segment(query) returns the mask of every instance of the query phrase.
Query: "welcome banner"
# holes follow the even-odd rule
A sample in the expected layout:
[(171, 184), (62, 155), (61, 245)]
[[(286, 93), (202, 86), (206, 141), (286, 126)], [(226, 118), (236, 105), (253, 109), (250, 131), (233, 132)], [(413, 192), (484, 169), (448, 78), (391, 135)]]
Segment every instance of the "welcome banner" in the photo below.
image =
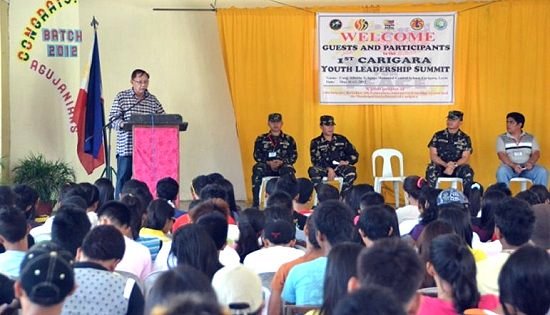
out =
[(452, 104), (454, 100), (454, 49), (456, 13), (374, 14), (317, 13), (320, 103), (341, 105), (350, 104)]

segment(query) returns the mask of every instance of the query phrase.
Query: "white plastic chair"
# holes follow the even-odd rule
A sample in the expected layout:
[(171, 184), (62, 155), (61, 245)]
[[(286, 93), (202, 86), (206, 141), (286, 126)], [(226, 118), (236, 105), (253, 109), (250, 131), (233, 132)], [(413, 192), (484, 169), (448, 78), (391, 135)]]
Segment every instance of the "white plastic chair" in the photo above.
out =
[[(381, 193), (382, 187), (382, 182), (393, 182), (394, 194), (395, 200), (395, 204), (396, 208), (399, 207), (399, 186), (404, 180), (404, 175), (403, 156), (401, 152), (395, 149), (389, 148), (383, 148), (375, 150), (372, 154), (372, 164), (374, 180), (374, 190), (379, 193)], [(397, 177), (393, 171), (391, 161), (392, 157), (397, 158), (399, 163), (399, 172)], [(380, 156), (383, 160), (382, 165), (382, 174), (378, 175), (376, 165), (376, 161)], [(406, 195), (405, 198), (406, 201)]]
[(511, 179), (510, 180), (510, 184), (514, 182), (519, 183), (521, 188), (521, 192), (522, 191), (528, 190), (527, 189), (528, 184), (533, 185), (533, 184), (532, 180), (527, 178), (521, 177), (515, 177)]
[(450, 183), (452, 188), (457, 189), (458, 189), (458, 186), (459, 182), (463, 190), (463, 182), (462, 178), (456, 177), (439, 177), (436, 183), (436, 188), (439, 188), (440, 184), (441, 183), (445, 182), (449, 182)]

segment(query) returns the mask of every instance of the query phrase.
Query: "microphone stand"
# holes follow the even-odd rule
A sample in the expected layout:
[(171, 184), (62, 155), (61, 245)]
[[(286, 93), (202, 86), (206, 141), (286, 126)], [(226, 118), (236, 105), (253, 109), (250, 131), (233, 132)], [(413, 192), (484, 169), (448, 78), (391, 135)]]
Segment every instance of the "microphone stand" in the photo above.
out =
[[(149, 97), (150, 94), (145, 97), (139, 100), (134, 104), (125, 110), (121, 110), (119, 114), (110, 118), (108, 122), (102, 127), (103, 138), (105, 145), (104, 151), (105, 155), (105, 167), (100, 176), (100, 178), (104, 176), (112, 182), (112, 176), (113, 172), (117, 177), (117, 173), (111, 165), (110, 160), (111, 138), (112, 126), (114, 122), (120, 118), (123, 119), (125, 114), (130, 111), (142, 102)], [(87, 141), (94, 136), (91, 136), (84, 141)], [(107, 133), (107, 128), (108, 130), (108, 136)]]

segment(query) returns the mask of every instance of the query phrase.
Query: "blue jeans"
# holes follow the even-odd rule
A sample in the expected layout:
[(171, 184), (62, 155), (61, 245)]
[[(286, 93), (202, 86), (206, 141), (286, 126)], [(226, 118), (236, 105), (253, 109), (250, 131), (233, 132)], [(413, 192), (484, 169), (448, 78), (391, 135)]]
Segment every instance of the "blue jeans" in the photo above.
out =
[(131, 179), (132, 175), (132, 156), (121, 156), (117, 155), (117, 178), (115, 190), (115, 199), (119, 199), (120, 193), (124, 184)]
[(544, 185), (546, 187), (548, 184), (548, 173), (546, 169), (542, 166), (536, 165), (530, 170), (524, 170), (519, 174), (515, 173), (513, 169), (506, 165), (500, 165), (498, 169), (496, 174), (497, 182), (501, 182), (509, 185), (509, 180), (515, 177), (520, 177), (527, 178), (533, 181), (534, 184)]

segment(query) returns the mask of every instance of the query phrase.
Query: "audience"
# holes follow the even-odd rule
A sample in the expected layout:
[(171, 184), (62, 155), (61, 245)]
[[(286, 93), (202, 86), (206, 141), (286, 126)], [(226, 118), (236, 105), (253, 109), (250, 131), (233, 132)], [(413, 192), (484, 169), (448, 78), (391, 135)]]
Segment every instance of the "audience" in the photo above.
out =
[(424, 296), (418, 312), (419, 315), (438, 314), (461, 314), (466, 310), (472, 308), (479, 308), (493, 311), (499, 306), (498, 299), (495, 295), (480, 295), (476, 283), (476, 269), (474, 257), (467, 245), (462, 238), (455, 234), (444, 234), (433, 239), (430, 248), (430, 253), (427, 268), (429, 274), (434, 277), (437, 288), (437, 298)]
[(271, 293), (269, 301), (269, 307), (268, 314), (273, 315), (279, 315), (282, 310), (282, 305), (281, 294), (287, 277), (291, 269), (296, 265), (316, 259), (323, 255), (322, 250), (316, 238), (317, 230), (313, 221), (313, 216), (308, 217), (304, 231), (307, 237), (306, 242), (306, 250), (303, 256), (284, 264), (278, 269), (271, 282)]
[(371, 246), (373, 242), (379, 239), (389, 237), (399, 237), (399, 231), (395, 229), (396, 216), (393, 210), (389, 211), (383, 206), (373, 206), (362, 212), (357, 223), (357, 228), (363, 242), (367, 247)]
[(320, 314), (325, 315), (330, 315), (334, 314), (334, 309), (339, 300), (346, 295), (349, 281), (351, 277), (357, 277), (357, 257), (364, 246), (354, 243), (340, 243), (332, 248), (328, 256), (327, 265), (323, 287), (323, 302), (320, 308)]
[(363, 211), (367, 210), (369, 207), (376, 206), (380, 206), (385, 204), (384, 196), (379, 193), (372, 191), (370, 191), (361, 196), (360, 205), (360, 210)]
[(502, 245), (502, 251), (496, 255), (491, 256), (484, 260), (477, 263), (477, 284), (481, 293), (488, 293), (498, 295), (498, 278), (500, 270), (506, 261), (515, 250), (529, 242), (534, 229), (535, 217), (530, 205), (526, 202), (517, 198), (508, 198), (499, 204), (495, 212), (495, 233), (497, 237)]
[(259, 240), (264, 228), (265, 222), (264, 212), (254, 208), (249, 208), (242, 211), (238, 223), (239, 233), (239, 237), (236, 243), (236, 250), (240, 257), (240, 261), (243, 262), (245, 258), (248, 254), (261, 248)]
[(166, 200), (162, 199), (152, 200), (147, 209), (147, 216), (145, 224), (141, 229), (139, 233), (139, 237), (152, 237), (157, 238), (163, 242), (170, 242), (171, 240), (170, 232), (172, 227), (175, 210)]
[(102, 225), (92, 229), (85, 238), (82, 245), (77, 254), (77, 262), (74, 266), (75, 282), (78, 284), (74, 294), (65, 301), (62, 314), (114, 314), (143, 314), (144, 300), (140, 289), (133, 279), (127, 279), (120, 275), (113, 272), (120, 261), (123, 257), (125, 249), (125, 243), (123, 235), (114, 226)]
[(332, 247), (343, 242), (350, 241), (354, 232), (353, 219), (353, 211), (346, 205), (341, 202), (334, 200), (329, 200), (321, 203), (315, 210), (313, 217), (314, 223), (317, 229), (316, 238), (323, 252), (323, 256), (313, 260), (294, 266), (291, 270), (285, 282), (282, 294), (282, 299), (289, 303), (300, 305), (322, 305), (323, 282), (325, 275), (327, 261), (327, 257)]
[(550, 310), (550, 257), (547, 252), (540, 248), (527, 245), (520, 248), (513, 253), (502, 267), (498, 281), (500, 295), (499, 299), (504, 311), (505, 315), (519, 314), (532, 315), (546, 315)]
[(97, 188), (99, 192), (98, 203), (98, 209), (104, 204), (109, 201), (114, 200), (114, 192), (115, 190), (112, 181), (106, 178), (98, 178), (94, 183), (94, 184)]
[(260, 315), (264, 306), (263, 299), (261, 279), (255, 272), (242, 265), (225, 266), (215, 274), (212, 280), (212, 285), (216, 293), (219, 302), (227, 308), (231, 314)]
[(480, 241), (484, 242), (491, 241), (493, 237), (494, 233), (495, 225), (495, 213), (498, 206), (506, 197), (506, 195), (500, 191), (496, 190), (488, 192), (484, 194), (481, 200), (481, 216), (479, 217), (472, 218), (472, 227), (474, 231), (479, 235)]
[(406, 313), (398, 300), (392, 292), (387, 288), (375, 285), (369, 285), (355, 291), (349, 295), (342, 298), (337, 304), (333, 314), (336, 315), (405, 315)]
[(390, 289), (397, 299), (398, 303), (402, 310), (409, 314), (415, 314), (419, 307), (420, 301), (420, 296), (417, 292), (423, 279), (423, 267), (417, 254), (413, 248), (404, 241), (397, 238), (386, 238), (377, 241), (370, 247), (362, 250), (357, 260), (357, 277), (353, 277), (349, 280), (348, 291), (352, 292), (360, 288), (365, 288), (373, 285), (377, 285)]
[(123, 203), (116, 201), (109, 201), (102, 206), (98, 211), (99, 223), (101, 225), (112, 225), (124, 235), (125, 249), (124, 256), (114, 269), (117, 271), (121, 271), (130, 273), (143, 280), (152, 270), (152, 261), (148, 248), (132, 239), (131, 221), (132, 213)]
[(228, 230), (228, 226), (227, 217), (218, 212), (211, 212), (199, 217), (195, 224), (202, 225), (214, 241), (219, 254), (219, 260), (222, 265), (226, 266), (240, 263), (240, 258), (237, 252), (231, 246), (227, 246)]
[(316, 186), (315, 189), (316, 190), (318, 203), (322, 203), (329, 200), (339, 200), (340, 196), (339, 192), (337, 188), (329, 184), (321, 183)]
[(344, 194), (344, 201), (351, 209), (355, 211), (356, 215), (360, 213), (360, 204), (362, 196), (369, 192), (373, 192), (374, 190), (372, 186), (368, 184), (358, 184), (353, 186)]
[(71, 255), (52, 242), (44, 242), (34, 246), (29, 250), (21, 264), (19, 280), (15, 281), (14, 288), (15, 296), (20, 300), (23, 315), (56, 315), (61, 314), (66, 298), (72, 294), (76, 288), (75, 277), (72, 265), (72, 259)]
[(295, 229), (292, 224), (284, 220), (277, 220), (266, 223), (262, 236), (263, 248), (250, 253), (245, 258), (243, 264), (258, 274), (267, 273), (275, 273), (279, 268), (283, 264), (296, 259), (304, 255), (304, 251), (294, 248), (295, 242)]
[(314, 188), (314, 186), (310, 179), (306, 178), (297, 178), (298, 197), (293, 200), (293, 210), (301, 214), (306, 215), (310, 215), (312, 211), (311, 208), (311, 200)]
[(28, 249), (28, 242), (27, 235), (28, 227), (25, 215), (22, 211), (12, 206), (5, 205), (0, 207), (0, 243), (5, 247), (5, 252), (0, 254), (0, 273), (13, 278), (19, 278), (20, 265), (23, 260)]
[(92, 225), (85, 211), (81, 208), (69, 203), (64, 205), (63, 205), (58, 209), (53, 221), (51, 229), (52, 235), (51, 240), (56, 243), (69, 252), (75, 257), (78, 249), (82, 244), (85, 237), (90, 230)]
[(32, 228), (39, 224), (35, 221), (36, 215), (36, 204), (37, 206), (39, 196), (36, 190), (29, 186), (24, 184), (15, 185), (12, 190), (15, 195), (14, 203), (17, 208), (24, 211), (27, 221)]
[[(429, 189), (429, 183), (423, 178), (415, 175), (413, 176), (408, 176), (404, 179), (403, 184), (403, 188), (406, 193), (406, 197), (409, 203), (403, 207), (396, 209), (396, 212), (399, 224), (402, 224), (403, 222), (410, 221), (417, 222), (420, 216), (419, 205), (419, 199), (422, 193), (428, 189)], [(403, 234), (407, 234), (411, 231), (405, 231), (404, 229)]]
[[(430, 255), (430, 247), (432, 240), (436, 237), (440, 235), (446, 234), (450, 234), (454, 233), (453, 227), (447, 223), (440, 220), (436, 220), (429, 223), (423, 230), (418, 240), (417, 245), (418, 253), (422, 263), (425, 267), (429, 259)], [(435, 283), (433, 277), (427, 273), (426, 269), (424, 268), (425, 272), (424, 279), (421, 288), (428, 288), (435, 287)]]
[(189, 224), (182, 227), (176, 231), (173, 242), (171, 244), (170, 252), (167, 263), (168, 268), (173, 268), (182, 265), (188, 265), (197, 269), (204, 273), (211, 280), (216, 271), (223, 267), (219, 261), (217, 249), (213, 239), (208, 233), (205, 228), (197, 224)]
[(174, 217), (177, 218), (186, 213), (178, 208), (176, 204), (177, 198), (179, 191), (179, 186), (178, 182), (174, 179), (170, 177), (166, 177), (159, 180), (156, 185), (156, 193), (158, 198), (166, 200), (175, 210), (175, 214)]
[(203, 295), (212, 301), (217, 301), (216, 293), (214, 291), (207, 276), (200, 271), (188, 265), (181, 265), (163, 273), (157, 278), (148, 293), (145, 305), (145, 314), (150, 314), (154, 307), (166, 307), (169, 302), (176, 296), (186, 293), (198, 293)]
[(430, 188), (429, 189), (423, 190), (419, 197), (418, 202), (418, 206), (420, 214), (420, 222), (411, 229), (410, 235), (413, 240), (417, 241), (424, 227), (433, 221), (437, 219), (439, 211), (437, 204), (437, 198), (442, 190), (438, 189)]

